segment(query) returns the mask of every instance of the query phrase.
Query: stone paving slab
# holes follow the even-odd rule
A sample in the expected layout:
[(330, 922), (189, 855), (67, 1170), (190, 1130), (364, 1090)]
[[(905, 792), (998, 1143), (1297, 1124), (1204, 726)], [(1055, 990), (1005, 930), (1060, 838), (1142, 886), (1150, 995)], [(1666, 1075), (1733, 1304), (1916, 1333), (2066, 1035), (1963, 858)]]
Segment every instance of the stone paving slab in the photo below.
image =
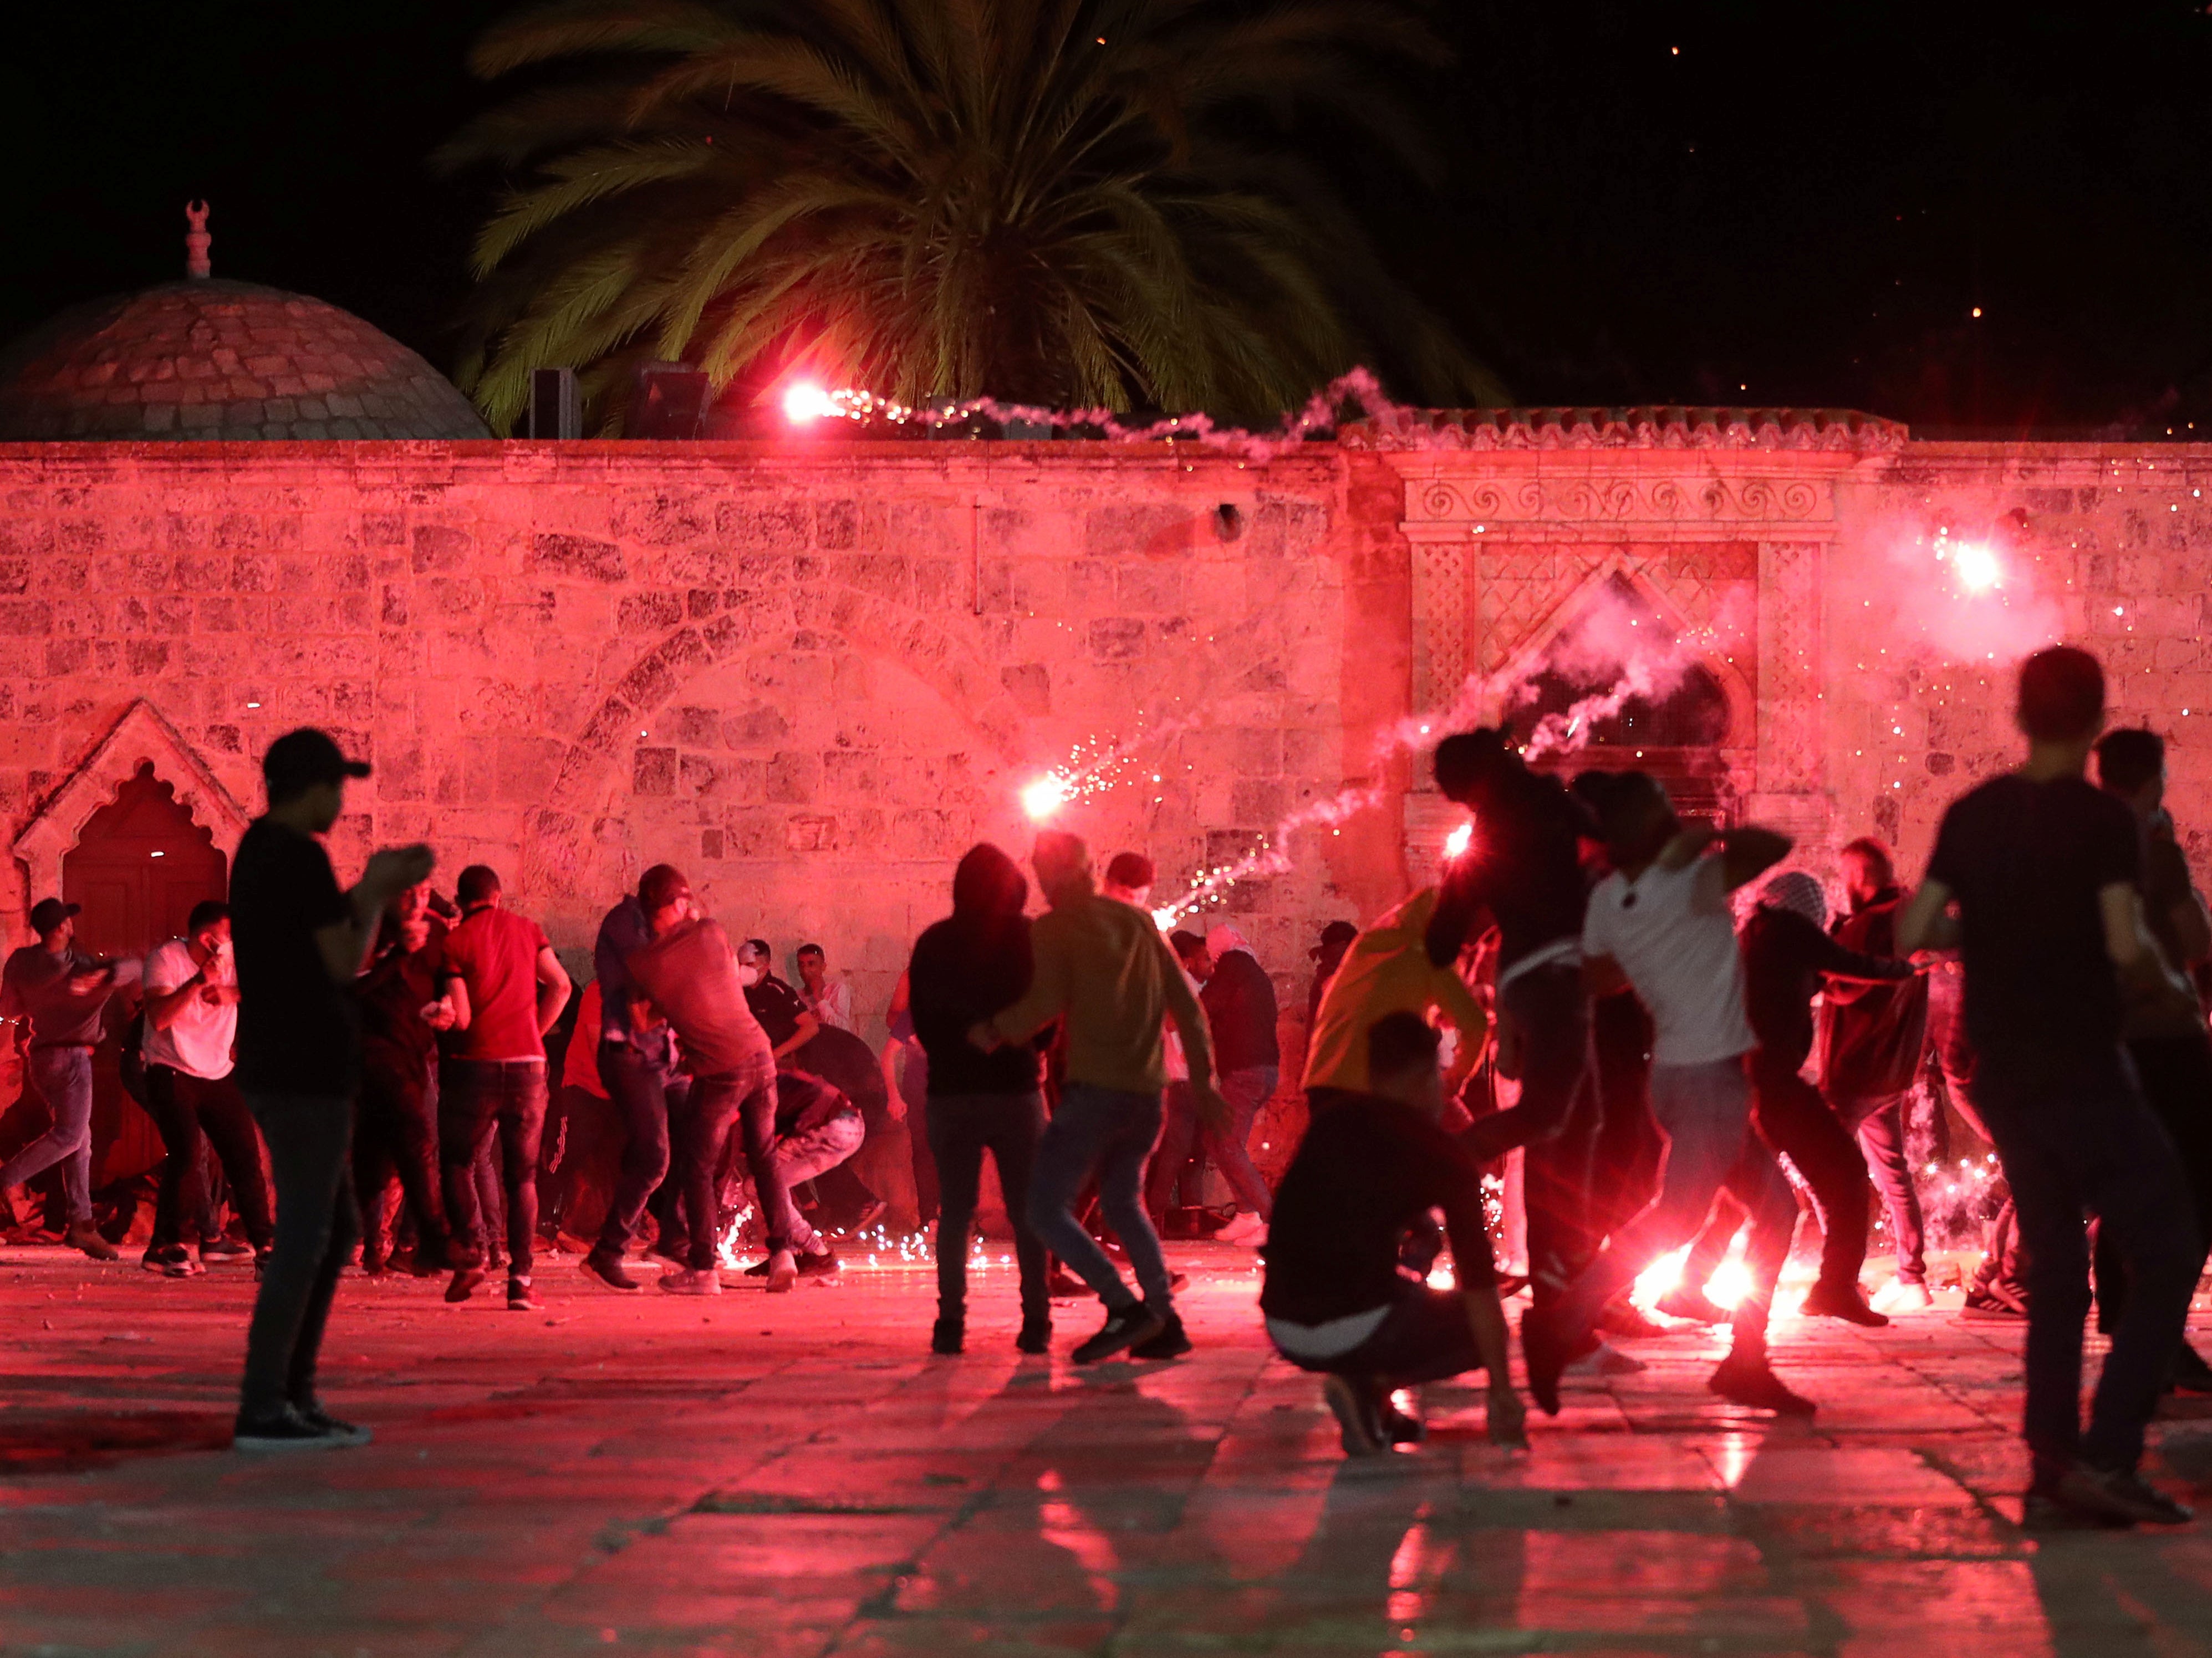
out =
[[(1159, 1658), (1418, 1654), (2052, 1655), (2212, 1654), (2212, 1531), (2028, 1538), (2018, 1527), (2020, 1330), (1936, 1311), (1872, 1333), (1784, 1315), (1777, 1327), (1778, 1366), (1824, 1407), (1814, 1424), (1769, 1422), (1722, 1404), (1703, 1388), (1719, 1340), (1698, 1330), (1632, 1343), (1644, 1373), (1569, 1388), (1567, 1409), (1516, 1457), (1486, 1443), (1479, 1390), (1446, 1384), (1426, 1392), (1431, 1442), (1417, 1454), (1347, 1464), (1312, 1380), (1270, 1357), (1257, 1325), (1249, 1253), (1180, 1248), (1195, 1354), (1177, 1364), (1070, 1367), (1063, 1356), (1096, 1314), (1063, 1303), (1054, 1360), (1016, 1356), (1011, 1272), (981, 1273), (969, 1356), (928, 1357), (931, 1286), (914, 1266), (848, 1270), (841, 1284), (772, 1299), (750, 1285), (711, 1302), (606, 1295), (557, 1258), (542, 1269), (543, 1315), (442, 1304), (435, 1282), (347, 1280), (331, 1328), (327, 1394), (379, 1436), (359, 1451), (255, 1461), (224, 1450), (251, 1282), (236, 1268), (179, 1283), (46, 1249), (0, 1249), (0, 1653), (199, 1658), (560, 1658), (571, 1654)], [(2184, 1404), (2156, 1431), (2155, 1471), (2177, 1488), (2212, 1491), (2212, 1406)]]

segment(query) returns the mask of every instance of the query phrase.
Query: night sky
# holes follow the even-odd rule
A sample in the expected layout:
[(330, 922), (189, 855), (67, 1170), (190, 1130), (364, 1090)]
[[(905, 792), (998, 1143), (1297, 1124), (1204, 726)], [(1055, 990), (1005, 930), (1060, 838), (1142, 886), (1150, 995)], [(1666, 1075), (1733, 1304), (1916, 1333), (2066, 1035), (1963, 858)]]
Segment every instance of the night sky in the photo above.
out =
[[(1924, 434), (2190, 436), (2212, 430), (2212, 17), (2203, 0), (2012, 6), (1915, 3), (1617, 3), (1613, 0), (1444, 0), (1436, 14), (1459, 59), (1425, 88), (1447, 170), (1434, 191), (1383, 178), (1353, 180), (1389, 258), (1528, 403), (1735, 402), (1857, 407), (1908, 420)], [(216, 272), (313, 293), (356, 312), (450, 367), (447, 323), (465, 288), (463, 253), (489, 185), (434, 178), (424, 156), (488, 98), (461, 65), (467, 41), (505, 7), (490, 0), (202, 0), (183, 6), (81, 0), (16, 17), (0, 69), (0, 130), (10, 162), (0, 337), (70, 302), (180, 274), (185, 198), (211, 198)]]

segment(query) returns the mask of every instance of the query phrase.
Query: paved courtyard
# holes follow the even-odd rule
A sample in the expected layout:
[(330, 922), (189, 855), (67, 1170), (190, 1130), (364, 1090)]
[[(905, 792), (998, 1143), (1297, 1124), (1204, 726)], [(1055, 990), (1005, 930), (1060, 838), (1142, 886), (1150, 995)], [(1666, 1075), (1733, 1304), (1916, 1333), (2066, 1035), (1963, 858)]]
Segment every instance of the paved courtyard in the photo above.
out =
[[(599, 1292), (563, 1258), (541, 1268), (544, 1313), (442, 1305), (435, 1283), (347, 1281), (327, 1353), (330, 1402), (376, 1430), (374, 1446), (348, 1453), (248, 1461), (223, 1451), (251, 1275), (234, 1267), (182, 1284), (40, 1248), (0, 1253), (0, 1652), (352, 1658), (589, 1653), (1000, 1655), (1486, 1653), (2177, 1655), (2212, 1650), (2212, 1530), (2030, 1538), (2017, 1529), (2019, 1330), (1932, 1313), (1873, 1334), (1791, 1319), (1777, 1347), (1784, 1373), (1824, 1406), (1815, 1424), (1777, 1425), (1732, 1411), (1702, 1391), (1715, 1340), (1701, 1332), (1634, 1343), (1646, 1373), (1573, 1391), (1556, 1423), (1531, 1416), (1532, 1452), (1515, 1459), (1484, 1441), (1476, 1392), (1431, 1389), (1431, 1442), (1419, 1454), (1348, 1466), (1311, 1382), (1267, 1356), (1255, 1321), (1251, 1255), (1212, 1246), (1179, 1249), (1196, 1353), (1176, 1364), (1073, 1368), (1013, 1353), (1011, 1268), (984, 1274), (966, 1358), (926, 1356), (931, 1293), (918, 1266), (888, 1265), (774, 1301), (750, 1287), (706, 1302)], [(2179, 1486), (2212, 1482), (2212, 1418), (2163, 1424), (2155, 1471)], [(1062, 1308), (1060, 1348), (1094, 1321), (1091, 1308)]]

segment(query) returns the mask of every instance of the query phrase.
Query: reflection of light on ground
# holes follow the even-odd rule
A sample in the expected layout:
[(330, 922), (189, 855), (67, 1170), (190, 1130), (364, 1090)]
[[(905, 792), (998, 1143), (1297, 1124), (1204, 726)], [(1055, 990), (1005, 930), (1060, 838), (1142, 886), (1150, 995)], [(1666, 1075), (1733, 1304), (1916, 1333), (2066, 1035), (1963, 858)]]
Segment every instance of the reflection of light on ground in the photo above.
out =
[[(1427, 1593), (1439, 1578), (1451, 1545), (1434, 1546), (1425, 1521), (1418, 1521), (1407, 1529), (1391, 1561), (1389, 1581), (1390, 1591), (1386, 1605), (1386, 1617), (1398, 1641), (1411, 1642), (1417, 1638), (1414, 1625), (1427, 1608)], [(1427, 1504), (1419, 1510), (1425, 1516)]]
[(1756, 1436), (1742, 1430), (1731, 1430), (1723, 1436), (1718, 1450), (1717, 1465), (1724, 1485), (1732, 1490), (1738, 1485), (1758, 1451), (1762, 1436)]
[[(1115, 1578), (1119, 1562), (1110, 1540), (1077, 1508), (1059, 1497), (1048, 1497), (1040, 1505), (1041, 1540), (1073, 1555), (1086, 1572), (1100, 1609), (1111, 1610), (1117, 1605), (1119, 1592)], [(1039, 1474), (1036, 1485), (1042, 1492), (1058, 1492), (1063, 1486), (1058, 1472), (1048, 1467)]]

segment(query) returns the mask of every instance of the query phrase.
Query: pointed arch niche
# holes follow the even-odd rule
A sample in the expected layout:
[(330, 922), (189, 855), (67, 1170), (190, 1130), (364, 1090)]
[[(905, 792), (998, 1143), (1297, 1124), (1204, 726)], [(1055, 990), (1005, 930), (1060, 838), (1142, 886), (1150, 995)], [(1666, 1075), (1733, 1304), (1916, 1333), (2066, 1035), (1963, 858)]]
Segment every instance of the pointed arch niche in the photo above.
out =
[(190, 744), (150, 701), (137, 700), (16, 837), (11, 849), (28, 873), (27, 903), (62, 890), (64, 857), (77, 845), (88, 823), (145, 768), (173, 790), (175, 803), (187, 811), (228, 864), (249, 821), (247, 814)]

